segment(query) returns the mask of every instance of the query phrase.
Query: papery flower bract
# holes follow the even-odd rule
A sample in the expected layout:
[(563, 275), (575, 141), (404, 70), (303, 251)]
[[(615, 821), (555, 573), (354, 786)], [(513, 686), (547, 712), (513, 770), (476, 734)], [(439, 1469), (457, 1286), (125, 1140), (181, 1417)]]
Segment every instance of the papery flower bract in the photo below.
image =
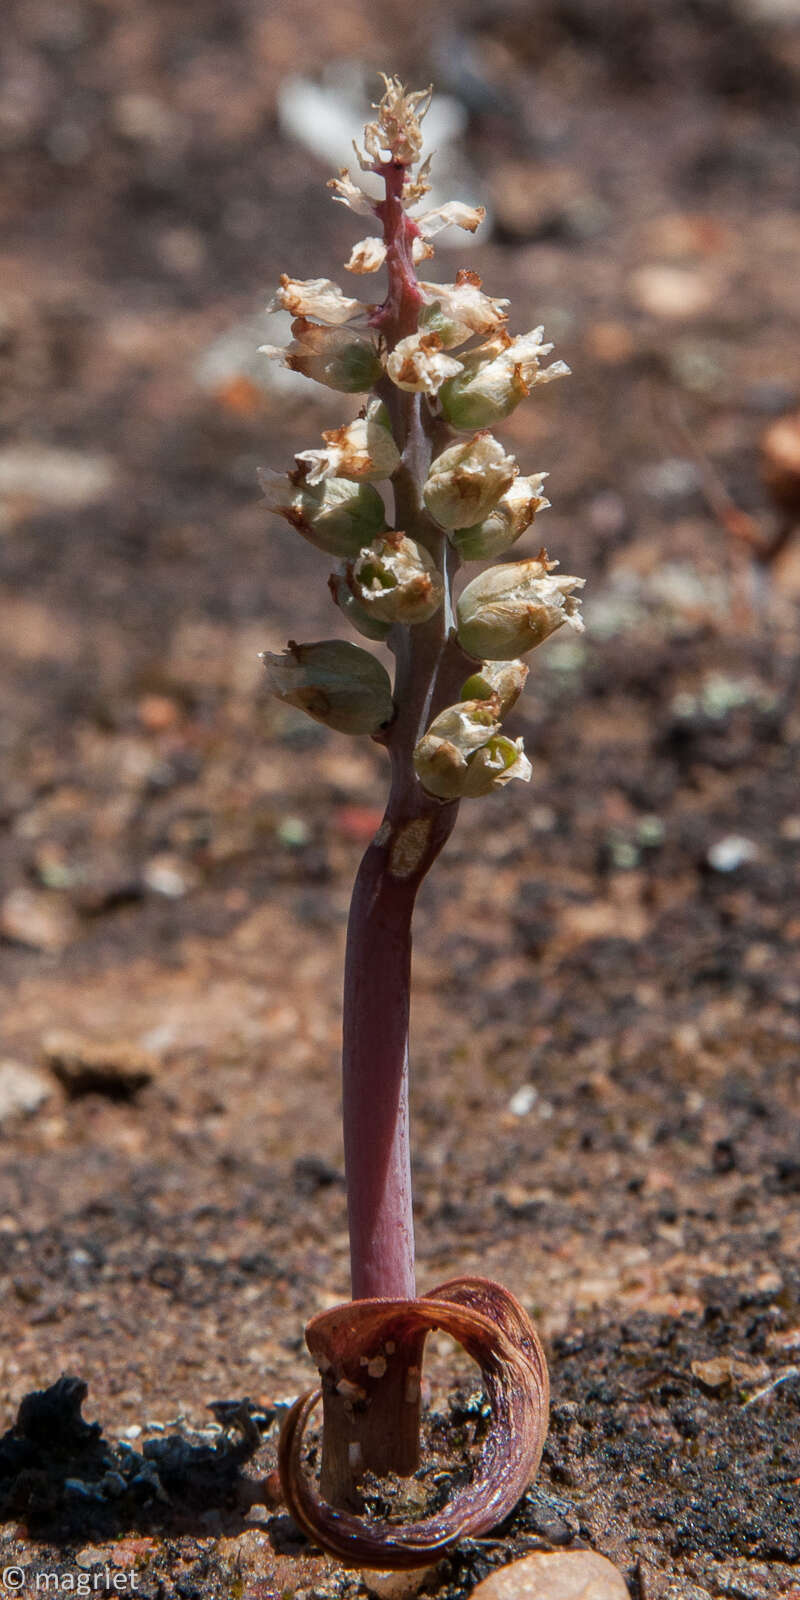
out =
[(386, 369), (390, 378), (401, 389), (413, 392), (422, 392), (434, 396), (446, 380), (461, 370), (461, 363), (443, 352), (442, 341), (436, 332), (415, 332), (399, 341), (387, 360)]
[(539, 558), (490, 568), (472, 581), (461, 594), (456, 606), (458, 641), (467, 654), (492, 661), (512, 659), (535, 647), (566, 622), (578, 631), (583, 630), (579, 599), (572, 591), (583, 586), (584, 580), (573, 576), (555, 574), (552, 569), (557, 563), (550, 562), (543, 553)]
[(376, 344), (368, 337), (359, 335), (345, 327), (323, 327), (301, 316), (292, 323), (293, 340), (287, 348), (265, 345), (258, 348), (271, 359), (279, 359), (286, 368), (304, 375), (330, 388), (347, 393), (366, 393), (382, 376), (383, 367)]
[(368, 614), (384, 622), (413, 624), (427, 621), (442, 604), (444, 593), (443, 579), (427, 550), (401, 532), (390, 532), (374, 540), (368, 548), (363, 550), (347, 572), (348, 581), (359, 604)]
[(326, 448), (322, 450), (309, 450), (298, 453), (297, 460), (309, 463), (308, 482), (314, 484), (329, 476), (339, 476), (357, 481), (388, 479), (397, 469), (400, 463), (400, 455), (389, 428), (383, 419), (386, 415), (385, 408), (377, 402), (369, 405), (365, 416), (337, 429), (323, 432)]
[(390, 680), (384, 667), (368, 652), (345, 641), (333, 640), (300, 645), (291, 640), (283, 655), (265, 652), (262, 656), (271, 692), (284, 702), (304, 711), (315, 720), (335, 730), (351, 734), (373, 734), (392, 719), (394, 712)]
[(455, 284), (439, 284), (420, 280), (419, 286), (425, 296), (426, 303), (421, 309), (419, 319), (421, 329), (435, 332), (439, 335), (443, 348), (451, 349), (477, 335), (485, 337), (503, 327), (507, 320), (504, 309), (510, 302), (506, 299), (495, 299), (482, 293), (480, 276), (463, 268), (457, 274)]
[(494, 558), (513, 546), (530, 525), (538, 512), (549, 507), (550, 501), (540, 492), (547, 473), (541, 473), (526, 477), (518, 477), (501, 497), (487, 518), (473, 526), (449, 531), (448, 538), (464, 560), (482, 560)]
[(511, 413), (535, 385), (548, 382), (570, 372), (564, 362), (558, 361), (545, 368), (540, 367), (540, 359), (552, 350), (552, 344), (542, 342), (543, 327), (539, 327), (527, 334), (512, 338), (504, 332), (462, 357), (463, 371), (443, 386), (440, 397), (443, 412), (447, 420), (458, 429), (470, 429), (491, 426)]
[(471, 527), (485, 518), (516, 478), (519, 469), (514, 457), (506, 454), (501, 444), (489, 432), (478, 432), (471, 440), (451, 446), (433, 460), (423, 491), (426, 507), (439, 525), (447, 530)]
[(479, 797), (504, 786), (513, 779), (529, 782), (532, 775), (531, 763), (525, 754), (522, 737), (514, 741), (501, 734), (488, 740), (468, 761), (462, 794), (465, 799)]
[(329, 279), (294, 280), (282, 273), (279, 287), (268, 306), (269, 311), (285, 310), (295, 317), (310, 317), (333, 326), (338, 326), (367, 314), (369, 308), (356, 299), (347, 297), (339, 286)]
[(257, 475), (270, 509), (283, 517), (305, 538), (319, 549), (338, 557), (353, 557), (386, 527), (384, 502), (372, 484), (329, 477), (311, 485), (300, 467), (292, 475), (281, 474), (270, 469), (259, 469)]
[(391, 624), (380, 620), (369, 612), (359, 601), (351, 589), (345, 572), (336, 572), (331, 574), (328, 580), (329, 588), (334, 601), (351, 625), (363, 636), (378, 642), (385, 641), (390, 631)]
[(495, 698), (498, 703), (498, 716), (501, 720), (513, 708), (523, 689), (529, 674), (529, 667), (522, 661), (517, 659), (506, 661), (484, 661), (478, 672), (472, 674), (461, 687), (461, 700), (483, 700)]

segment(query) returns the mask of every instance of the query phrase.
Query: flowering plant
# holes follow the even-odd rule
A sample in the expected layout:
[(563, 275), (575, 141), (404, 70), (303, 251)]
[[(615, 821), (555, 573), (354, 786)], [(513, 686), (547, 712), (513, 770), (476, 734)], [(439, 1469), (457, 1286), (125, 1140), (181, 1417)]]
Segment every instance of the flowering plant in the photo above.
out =
[[(562, 361), (541, 365), (550, 352), (541, 328), (513, 337), (507, 330), (507, 301), (484, 294), (477, 274), (460, 270), (451, 285), (418, 279), (416, 265), (434, 255), (430, 240), (450, 223), (474, 233), (484, 213), (455, 201), (424, 211), (428, 161), (421, 162), (422, 122), (431, 92), (407, 93), (398, 81), (385, 79), (385, 93), (365, 131), (360, 167), (384, 180), (385, 197), (375, 202), (345, 170), (331, 183), (338, 201), (381, 224), (381, 233), (356, 244), (346, 267), (361, 276), (387, 268), (388, 290), (380, 304), (364, 304), (327, 279), (283, 280), (273, 303), (294, 315), (289, 348), (264, 347), (268, 356), (336, 390), (366, 396), (357, 419), (323, 435), (323, 447), (300, 451), (291, 472), (260, 475), (269, 505), (305, 538), (341, 563), (329, 579), (333, 600), (359, 635), (385, 643), (396, 659), (394, 682), (371, 651), (339, 639), (296, 645), (264, 659), (270, 688), (278, 697), (340, 732), (371, 735), (391, 756), (391, 786), (384, 819), (359, 868), (349, 917), (344, 990), (343, 1110), (353, 1301), (313, 1318), (305, 1334), (321, 1373), (322, 1389), (299, 1399), (283, 1426), (280, 1466), (285, 1496), (296, 1519), (317, 1542), (346, 1559), (384, 1567), (423, 1565), (464, 1534), (485, 1532), (510, 1511), (538, 1468), (546, 1431), (548, 1386), (545, 1359), (530, 1320), (508, 1291), (481, 1277), (457, 1279), (419, 1297), (416, 1293), (408, 1127), (408, 1034), (412, 912), (418, 888), (453, 830), (460, 803), (532, 776), (523, 745), (501, 731), (529, 673), (521, 657), (563, 625), (581, 629), (578, 577), (558, 575), (548, 553), (488, 567), (455, 596), (454, 581), (462, 561), (491, 560), (512, 549), (546, 505), (541, 472), (526, 477), (490, 431), (535, 388), (568, 372)], [(411, 1474), (419, 1458), (420, 1367), (425, 1336), (434, 1327), (451, 1333), (480, 1365), (495, 1421), (472, 1481), (434, 1515), (400, 1526), (359, 1515), (363, 1472)], [(301, 1448), (305, 1423), (322, 1396), (323, 1444), (319, 1491), (302, 1469)], [(379, 488), (391, 484), (391, 518)]]

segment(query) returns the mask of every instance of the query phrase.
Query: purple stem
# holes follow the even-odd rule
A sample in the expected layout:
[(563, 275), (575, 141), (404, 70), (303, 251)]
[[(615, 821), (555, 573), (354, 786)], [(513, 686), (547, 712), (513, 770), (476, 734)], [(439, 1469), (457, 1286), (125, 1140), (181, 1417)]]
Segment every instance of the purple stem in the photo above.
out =
[[(435, 714), (458, 697), (460, 685), (474, 667), (452, 637), (449, 597), (442, 611), (425, 624), (394, 628), (388, 641), (397, 658), (395, 689), (397, 716), (383, 738), (392, 759), (392, 783), (384, 819), (360, 866), (351, 902), (345, 967), (343, 1049), (343, 1113), (353, 1298), (414, 1298), (415, 1286), (408, 1101), (408, 1042), (412, 915), (418, 889), (453, 829), (459, 805), (437, 801), (424, 792), (413, 769), (413, 749)], [(444, 571), (447, 590), (455, 561), (446, 540), (426, 512), (422, 497), (437, 428), (417, 394), (405, 394), (388, 382), (381, 389), (403, 459), (394, 481), (396, 527), (425, 544)], [(416, 329), (421, 298), (410, 252), (417, 229), (401, 205), (406, 168), (389, 162), (379, 169), (386, 182), (386, 199), (375, 208), (383, 223), (389, 279), (387, 298), (372, 318), (390, 348)]]

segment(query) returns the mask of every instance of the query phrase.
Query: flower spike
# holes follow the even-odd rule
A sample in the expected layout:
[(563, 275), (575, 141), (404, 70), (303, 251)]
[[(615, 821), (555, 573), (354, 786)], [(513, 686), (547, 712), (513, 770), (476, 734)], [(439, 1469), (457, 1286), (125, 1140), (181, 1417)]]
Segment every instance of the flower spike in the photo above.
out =
[[(264, 657), (271, 692), (334, 730), (371, 738), (387, 749), (393, 774), (384, 819), (359, 868), (350, 912), (344, 983), (343, 1114), (353, 1300), (310, 1321), (306, 1340), (321, 1372), (321, 1389), (296, 1401), (282, 1429), (278, 1460), (287, 1507), (308, 1536), (344, 1561), (400, 1569), (429, 1564), (461, 1538), (484, 1535), (511, 1510), (537, 1471), (547, 1426), (548, 1373), (535, 1331), (521, 1307), (505, 1289), (484, 1279), (458, 1279), (420, 1297), (416, 1290), (408, 1133), (408, 1035), (412, 913), (417, 892), (455, 825), (460, 802), (499, 795), (514, 780), (531, 781), (531, 761), (504, 726), (529, 677), (524, 656), (564, 624), (580, 630), (580, 578), (561, 575), (545, 552), (488, 568), (459, 589), (454, 580), (462, 563), (502, 558), (546, 507), (543, 472), (525, 473), (490, 430), (540, 386), (567, 372), (538, 327), (524, 334), (509, 332), (509, 301), (485, 291), (477, 273), (462, 267), (449, 284), (417, 277), (417, 265), (433, 255), (433, 238), (450, 225), (474, 234), (484, 209), (455, 200), (426, 209), (429, 158), (423, 158), (423, 123), (432, 91), (411, 91), (389, 75), (357, 156), (360, 167), (383, 180), (384, 197), (374, 201), (345, 168), (330, 181), (334, 197), (375, 230), (353, 247), (345, 268), (358, 276), (386, 272), (384, 298), (375, 306), (348, 294), (330, 279), (282, 277), (272, 305), (293, 315), (291, 343), (265, 353), (330, 388), (366, 397), (359, 415), (324, 433), (320, 447), (298, 451), (293, 470), (260, 474), (268, 507), (339, 566), (328, 578), (337, 624), (392, 652), (394, 681), (373, 652), (336, 637)], [(493, 1418), (474, 1477), (432, 1515), (401, 1525), (361, 1514), (363, 1475), (412, 1474), (419, 1462), (420, 1372), (425, 1337), (432, 1328), (449, 1332), (481, 1367)], [(324, 1419), (318, 1486), (303, 1460), (303, 1433), (320, 1399)]]

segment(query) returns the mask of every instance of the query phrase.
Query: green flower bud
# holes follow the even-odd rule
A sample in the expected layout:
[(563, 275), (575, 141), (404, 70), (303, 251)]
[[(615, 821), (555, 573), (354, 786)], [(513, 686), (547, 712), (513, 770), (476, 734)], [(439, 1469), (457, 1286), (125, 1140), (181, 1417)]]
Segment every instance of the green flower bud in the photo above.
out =
[(525, 754), (522, 739), (512, 740), (501, 734), (492, 738), (469, 759), (462, 793), (465, 798), (479, 797), (504, 786), (513, 779), (529, 782), (532, 774), (531, 763)]
[(376, 345), (372, 340), (344, 327), (327, 328), (299, 316), (292, 324), (293, 341), (287, 348), (265, 345), (260, 347), (260, 352), (280, 361), (286, 368), (303, 374), (330, 388), (347, 393), (365, 393), (381, 377), (383, 369)]
[(511, 659), (533, 648), (566, 622), (579, 632), (584, 630), (579, 611), (580, 601), (571, 591), (583, 586), (584, 580), (571, 576), (553, 574), (555, 565), (543, 551), (538, 559), (496, 566), (481, 574), (466, 587), (457, 603), (458, 641), (467, 654), (492, 661)]
[(366, 637), (379, 642), (385, 641), (390, 631), (390, 624), (382, 621), (371, 615), (367, 609), (359, 603), (349, 586), (346, 575), (342, 573), (332, 573), (328, 579), (328, 583), (333, 599), (346, 618), (359, 633)]
[(284, 654), (262, 654), (270, 691), (283, 701), (304, 711), (315, 720), (335, 730), (352, 734), (374, 734), (393, 718), (394, 708), (389, 677), (382, 665), (366, 651), (345, 641), (333, 640), (300, 645), (291, 640)]
[(439, 525), (447, 530), (471, 528), (485, 518), (516, 478), (519, 469), (515, 460), (489, 432), (475, 433), (472, 440), (449, 447), (433, 461), (423, 492), (426, 507)]
[(319, 549), (335, 556), (345, 558), (354, 556), (386, 527), (385, 506), (379, 493), (371, 483), (359, 483), (339, 478), (324, 478), (316, 484), (310, 484), (302, 465), (288, 476), (269, 469), (259, 469), (257, 475), (270, 509), (285, 518), (302, 536)]
[(550, 503), (540, 492), (546, 473), (541, 473), (530, 477), (518, 478), (501, 498), (487, 518), (473, 527), (451, 530), (447, 536), (464, 560), (482, 560), (494, 558), (513, 546), (530, 525), (538, 512), (548, 507)]
[(349, 584), (358, 603), (369, 615), (387, 623), (419, 623), (428, 620), (441, 605), (444, 597), (444, 583), (430, 555), (424, 548), (401, 532), (390, 532), (374, 540), (368, 548), (362, 550), (347, 574)]
[(518, 700), (529, 674), (529, 667), (520, 660), (504, 661), (484, 661), (479, 671), (468, 677), (461, 690), (461, 699), (474, 701), (495, 698), (498, 703), (498, 719), (505, 717)]
[(544, 369), (540, 369), (540, 358), (550, 352), (553, 346), (542, 342), (543, 328), (539, 327), (528, 334), (513, 338), (502, 332), (473, 351), (461, 356), (463, 371), (446, 382), (440, 391), (440, 401), (444, 417), (457, 429), (489, 428), (510, 414), (536, 384), (550, 381), (570, 371), (563, 362), (557, 362)]

